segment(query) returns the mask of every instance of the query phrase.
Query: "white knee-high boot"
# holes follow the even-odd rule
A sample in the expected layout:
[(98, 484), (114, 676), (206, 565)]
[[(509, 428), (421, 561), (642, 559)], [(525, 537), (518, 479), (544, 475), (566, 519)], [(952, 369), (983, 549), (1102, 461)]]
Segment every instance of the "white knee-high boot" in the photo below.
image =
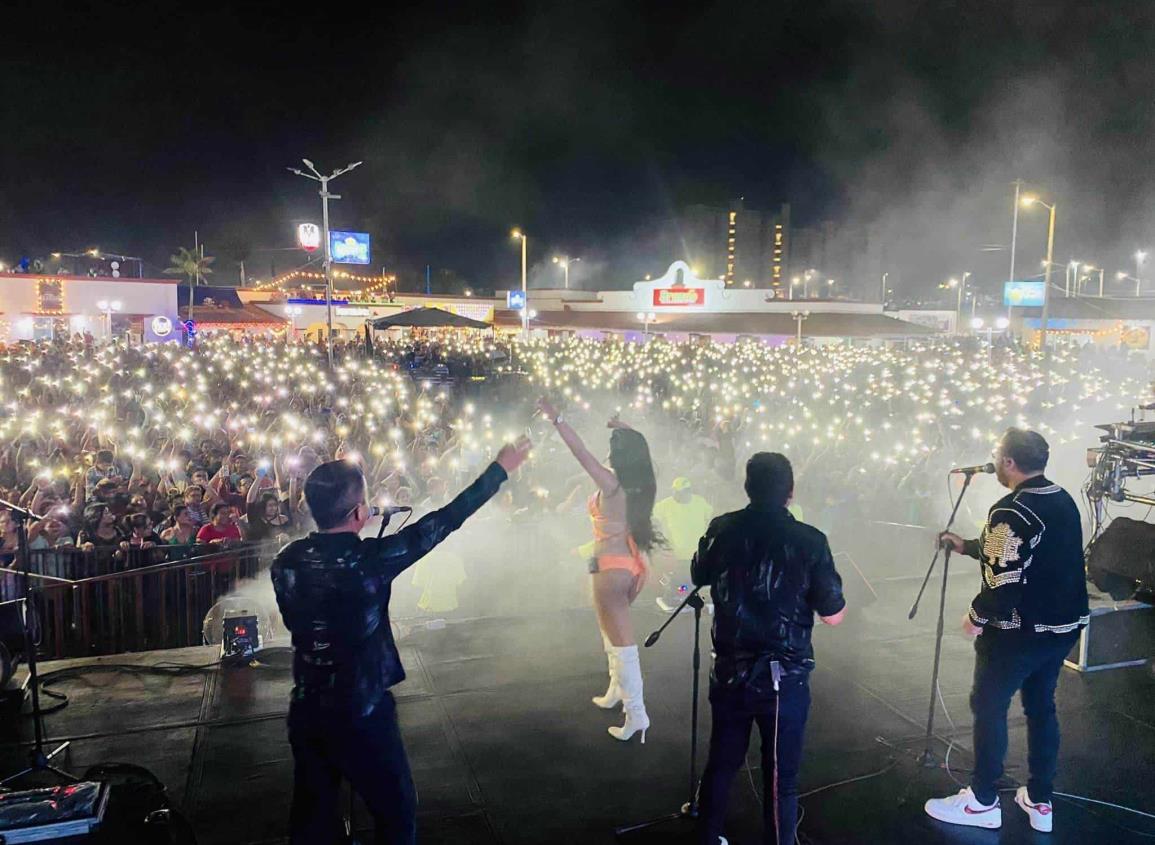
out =
[(643, 697), (643, 682), (637, 645), (615, 648), (617, 663), (618, 680), (621, 690), (626, 718), (623, 727), (609, 727), (608, 731), (616, 740), (627, 741), (637, 732), (641, 731), (641, 741), (644, 745), (646, 731), (651, 724), (645, 709)]
[(602, 637), (607, 660), (609, 677), (609, 684), (604, 695), (596, 696), (591, 699), (596, 706), (603, 709), (612, 709), (622, 702), (621, 689), (618, 676), (615, 648), (603, 632)]

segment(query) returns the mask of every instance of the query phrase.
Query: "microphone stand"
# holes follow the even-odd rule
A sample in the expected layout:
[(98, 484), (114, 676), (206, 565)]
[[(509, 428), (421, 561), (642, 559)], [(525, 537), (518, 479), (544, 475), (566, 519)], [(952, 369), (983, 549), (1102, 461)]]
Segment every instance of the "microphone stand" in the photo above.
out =
[(700, 624), (704, 602), (699, 593), (703, 585), (699, 585), (690, 592), (679, 606), (659, 628), (648, 636), (644, 642), (644, 647), (649, 648), (656, 644), (663, 633), (687, 605), (694, 609), (694, 628), (692, 696), (692, 711), (689, 777), (689, 801), (683, 804), (678, 812), (643, 822), (616, 827), (614, 833), (618, 837), (673, 821), (698, 818), (698, 799), (696, 759), (697, 751), (701, 652), (700, 647)]
[[(943, 553), (943, 569), (932, 676), (924, 751), (919, 758), (919, 764), (926, 768), (937, 768), (941, 762), (931, 749), (941, 660), (941, 653), (944, 630), (944, 618), (949, 569), (949, 565), (953, 548), (949, 542), (940, 540), (936, 544), (936, 550), (918, 593), (908, 615), (908, 620), (913, 620), (917, 613), (920, 602), (941, 552)], [(975, 472), (967, 472), (964, 476), (964, 483), (959, 495), (955, 501), (947, 524), (940, 536), (952, 527), (962, 501), (974, 477)]]
[[(355, 799), (353, 787), (349, 783), (347, 812), (343, 814), (342, 820), (345, 845), (359, 845), (360, 841), (356, 836), (353, 826), (354, 822)], [(382, 539), (385, 531), (391, 521), (392, 513), (385, 512), (380, 515), (380, 523), (376, 537), (378, 539)]]
[(78, 778), (51, 764), (52, 759), (69, 748), (71, 742), (65, 742), (48, 753), (44, 751), (45, 732), (40, 702), (36, 652), (37, 646), (33, 632), (31, 618), (36, 612), (31, 573), (31, 563), (26, 526), (26, 520), (40, 521), (42, 517), (0, 498), (0, 506), (7, 508), (16, 527), (18, 555), (23, 562), (24, 593), (22, 618), (25, 658), (28, 667), (34, 729), (34, 746), (28, 767), (0, 781), (1, 788), (30, 774), (46, 772), (51, 772), (67, 782), (78, 782)]

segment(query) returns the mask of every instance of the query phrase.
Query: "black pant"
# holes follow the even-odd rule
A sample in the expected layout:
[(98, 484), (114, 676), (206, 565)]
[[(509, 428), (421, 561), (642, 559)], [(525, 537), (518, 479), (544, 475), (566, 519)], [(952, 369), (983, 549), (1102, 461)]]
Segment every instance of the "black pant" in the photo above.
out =
[(294, 757), (294, 790), (290, 822), (290, 845), (327, 845), (338, 841), (343, 832), (338, 804), (341, 778), (345, 778), (361, 797), (374, 818), (376, 845), (411, 845), (416, 842), (416, 792), (397, 722), (396, 707), (391, 694), (369, 717), (351, 718), (306, 702), (292, 702), (289, 715), (289, 737)]
[(1077, 632), (1059, 635), (1004, 631), (988, 628), (975, 641), (976, 658), (970, 704), (974, 715), (973, 736), (975, 763), (971, 785), (977, 799), (985, 804), (992, 804), (997, 797), (996, 783), (1003, 773), (1003, 763), (1008, 744), (1007, 715), (1012, 696), (1019, 690), (1028, 728), (1029, 795), (1032, 803), (1051, 801), (1060, 739), (1054, 696), (1063, 660), (1079, 636)]
[(735, 689), (713, 688), (710, 694), (713, 718), (708, 760), (700, 785), (700, 812), (697, 830), (699, 845), (716, 845), (723, 830), (729, 795), (735, 777), (744, 764), (753, 722), (757, 722), (761, 738), (761, 765), (764, 783), (764, 842), (768, 845), (793, 844), (797, 817), (797, 781), (801, 760), (804, 732), (810, 701), (808, 678), (783, 678), (779, 691), (754, 692), (744, 685)]

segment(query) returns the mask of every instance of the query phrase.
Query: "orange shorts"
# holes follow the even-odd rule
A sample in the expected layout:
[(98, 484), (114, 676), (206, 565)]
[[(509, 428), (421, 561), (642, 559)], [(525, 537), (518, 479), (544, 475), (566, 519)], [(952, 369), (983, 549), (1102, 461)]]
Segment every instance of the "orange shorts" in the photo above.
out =
[(612, 569), (622, 569), (627, 570), (636, 577), (645, 575), (646, 571), (645, 563), (641, 558), (629, 555), (601, 555), (596, 558), (597, 571), (604, 571)]

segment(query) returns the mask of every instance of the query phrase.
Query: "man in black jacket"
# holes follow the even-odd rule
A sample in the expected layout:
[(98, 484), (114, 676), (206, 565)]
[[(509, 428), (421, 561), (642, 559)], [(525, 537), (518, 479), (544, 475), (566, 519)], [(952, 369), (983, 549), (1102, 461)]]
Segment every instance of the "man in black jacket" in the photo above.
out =
[(699, 845), (718, 845), (727, 841), (721, 836), (731, 783), (744, 762), (753, 722), (757, 721), (762, 738), (762, 768), (764, 779), (764, 842), (782, 845), (794, 842), (797, 813), (797, 779), (810, 700), (808, 677), (815, 664), (811, 638), (815, 612), (826, 624), (837, 625), (844, 619), (845, 607), (841, 583), (824, 533), (795, 520), (786, 508), (793, 495), (793, 473), (789, 461), (778, 453), (757, 453), (747, 463), (745, 488), (751, 502), (747, 508), (713, 519), (691, 564), (694, 584), (710, 586), (715, 609), (713, 625), (714, 662), (710, 686), (713, 721), (708, 761), (700, 785)]
[(481, 476), (448, 505), (395, 534), (383, 538), (361, 539), (359, 535), (370, 517), (364, 474), (358, 466), (345, 460), (320, 464), (305, 481), (305, 498), (319, 530), (286, 546), (277, 556), (271, 571), (278, 604), (294, 645), (293, 688), (288, 721), (294, 760), (294, 792), (290, 823), (292, 845), (328, 845), (339, 837), (338, 795), (342, 775), (360, 795), (374, 817), (377, 845), (410, 845), (416, 841), (416, 793), (398, 727), (395, 704), (389, 689), (406, 677), (389, 627), (388, 606), (392, 580), (430, 551), (489, 500), (528, 454), (530, 443), (524, 436), (515, 444), (507, 444)]
[(1014, 692), (1019, 691), (1027, 720), (1030, 781), (1016, 791), (1015, 802), (1028, 816), (1033, 829), (1045, 832), (1052, 830), (1052, 788), (1057, 769), (1059, 733), (1054, 697), (1062, 664), (1089, 619), (1080, 513), (1070, 494), (1043, 477), (1050, 450), (1044, 438), (1036, 432), (1012, 428), (1005, 433), (994, 455), (998, 482), (1012, 491), (992, 506), (979, 540), (968, 540), (949, 532), (940, 537), (958, 552), (979, 559), (983, 584), (963, 620), (964, 633), (975, 638), (976, 658), (970, 704), (974, 715), (973, 734), (975, 765), (970, 785), (951, 797), (926, 801), (925, 810), (932, 817), (950, 823), (989, 828), (1000, 828), (1002, 819), (996, 784), (1003, 773), (1003, 761), (1008, 746), (1007, 713)]

